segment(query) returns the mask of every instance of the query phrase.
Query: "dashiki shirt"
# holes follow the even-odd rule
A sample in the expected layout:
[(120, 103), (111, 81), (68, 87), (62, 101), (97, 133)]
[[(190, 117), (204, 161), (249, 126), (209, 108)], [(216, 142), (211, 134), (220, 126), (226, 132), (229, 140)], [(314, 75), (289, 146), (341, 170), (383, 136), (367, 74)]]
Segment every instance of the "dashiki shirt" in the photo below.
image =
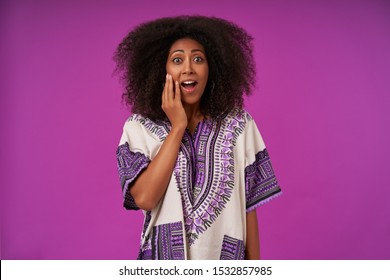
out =
[[(264, 142), (252, 117), (245, 111), (234, 110), (221, 120), (206, 119), (199, 123), (193, 135), (187, 130), (184, 134), (175, 167), (165, 194), (156, 207), (150, 211), (144, 211), (145, 217), (138, 259), (157, 259), (170, 260), (193, 259), (244, 259), (246, 239), (246, 213), (281, 193)], [(131, 210), (139, 210), (129, 191), (131, 184), (155, 157), (171, 128), (169, 121), (154, 122), (140, 114), (133, 114), (126, 122), (117, 152), (117, 161), (125, 208)]]

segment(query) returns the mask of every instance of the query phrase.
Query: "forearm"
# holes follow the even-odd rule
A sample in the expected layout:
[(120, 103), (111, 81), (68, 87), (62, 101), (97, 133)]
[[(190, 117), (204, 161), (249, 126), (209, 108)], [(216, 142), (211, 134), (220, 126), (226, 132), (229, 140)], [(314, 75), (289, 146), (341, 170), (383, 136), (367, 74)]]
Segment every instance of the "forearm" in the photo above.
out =
[(140, 174), (131, 187), (130, 191), (138, 207), (144, 210), (149, 210), (153, 209), (163, 196), (166, 190), (172, 175), (173, 170), (175, 166), (185, 128), (172, 128), (154, 159), (150, 163), (148, 167)]
[(259, 237), (258, 224), (256, 210), (247, 213), (246, 216), (246, 225), (247, 237), (245, 259), (250, 260), (259, 260), (260, 258), (260, 246)]

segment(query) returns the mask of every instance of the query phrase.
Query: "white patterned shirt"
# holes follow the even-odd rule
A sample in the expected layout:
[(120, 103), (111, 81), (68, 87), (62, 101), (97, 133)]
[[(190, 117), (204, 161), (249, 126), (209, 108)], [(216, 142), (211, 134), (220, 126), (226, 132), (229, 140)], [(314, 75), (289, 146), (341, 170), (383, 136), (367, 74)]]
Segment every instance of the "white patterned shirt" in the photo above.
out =
[[(145, 216), (138, 259), (244, 259), (246, 239), (246, 214), (265, 202), (280, 194), (281, 190), (275, 177), (268, 153), (258, 129), (252, 117), (245, 110), (233, 110), (221, 120), (205, 119), (199, 123), (193, 135), (187, 130), (184, 134), (175, 166), (165, 194), (154, 209), (144, 212)], [(133, 114), (126, 122), (117, 152), (118, 167), (123, 194), (125, 209), (139, 210), (130, 193), (131, 184), (156, 156), (171, 128), (169, 121), (153, 121), (139, 114)]]

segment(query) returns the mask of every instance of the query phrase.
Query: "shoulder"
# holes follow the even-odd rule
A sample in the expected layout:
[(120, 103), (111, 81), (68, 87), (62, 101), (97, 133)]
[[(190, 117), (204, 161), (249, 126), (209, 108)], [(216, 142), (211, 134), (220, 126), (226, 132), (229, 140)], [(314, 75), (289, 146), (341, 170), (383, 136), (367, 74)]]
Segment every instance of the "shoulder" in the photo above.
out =
[(249, 112), (244, 109), (236, 108), (235, 108), (229, 112), (224, 119), (227, 122), (238, 122), (244, 124), (244, 125), (248, 123), (253, 121), (253, 118)]
[(165, 139), (167, 134), (170, 129), (169, 126), (170, 126), (169, 122), (165, 121), (154, 121), (147, 117), (141, 114), (133, 113), (126, 121), (124, 125), (124, 130), (131, 132), (133, 134), (137, 134), (141, 133), (149, 135), (153, 137), (157, 137), (160, 141)]
[(229, 112), (224, 116), (219, 124), (221, 129), (220, 131), (222, 134), (224, 139), (228, 139), (235, 147), (237, 142), (244, 138), (247, 133), (248, 129), (250, 130), (251, 124), (253, 121), (252, 117), (245, 109), (235, 108)]
[(130, 125), (135, 124), (142, 125), (148, 122), (153, 122), (150, 119), (140, 114), (134, 113), (128, 117), (128, 118), (125, 123), (125, 125)]
[(155, 126), (159, 126), (163, 125), (163, 122), (158, 121), (154, 121), (145, 116), (144, 116), (141, 114), (133, 113), (128, 118), (125, 123), (125, 126), (141, 126), (146, 127)]

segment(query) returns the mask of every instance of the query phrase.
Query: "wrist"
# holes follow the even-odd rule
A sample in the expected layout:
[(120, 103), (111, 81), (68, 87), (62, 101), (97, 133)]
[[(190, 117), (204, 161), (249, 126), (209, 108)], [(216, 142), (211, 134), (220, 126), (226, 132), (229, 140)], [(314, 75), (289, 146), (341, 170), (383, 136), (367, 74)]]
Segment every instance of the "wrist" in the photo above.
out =
[(186, 126), (182, 125), (173, 125), (171, 129), (171, 133), (178, 134), (184, 134), (185, 129), (186, 131)]

